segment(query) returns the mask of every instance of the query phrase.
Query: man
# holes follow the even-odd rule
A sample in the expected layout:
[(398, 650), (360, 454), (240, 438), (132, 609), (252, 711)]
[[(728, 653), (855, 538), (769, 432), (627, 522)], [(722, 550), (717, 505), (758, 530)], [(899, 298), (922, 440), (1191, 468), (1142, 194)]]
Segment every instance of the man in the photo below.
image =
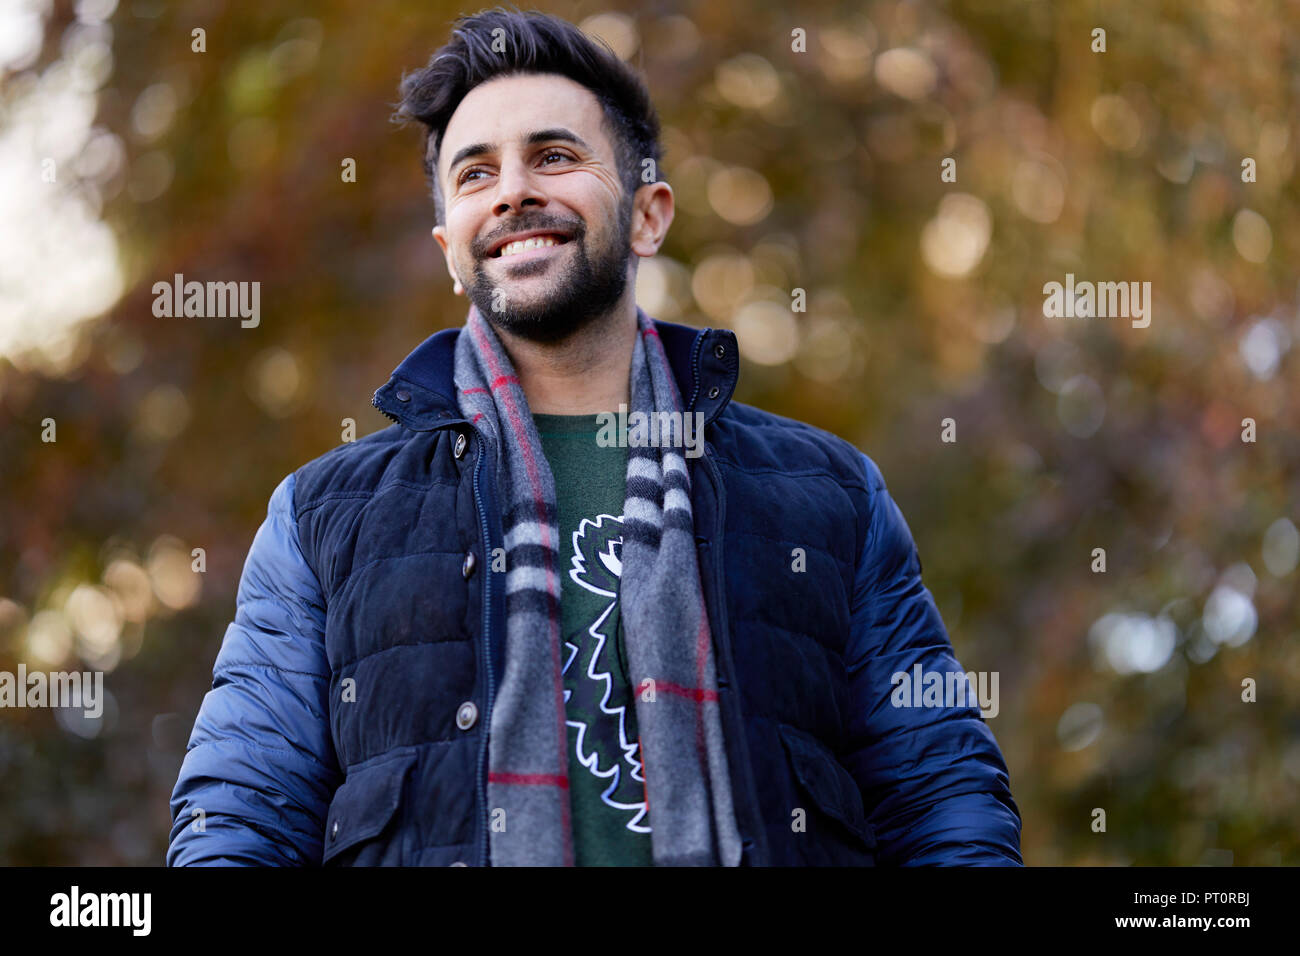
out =
[(437, 210), (436, 238), (458, 293), (471, 300), (466, 326), (434, 334), (405, 358), (373, 401), (395, 424), (308, 463), (279, 484), (245, 564), (237, 605), (175, 789), (169, 864), (634, 865), (1019, 864), (1019, 819), (1001, 752), (972, 701), (899, 708), (894, 675), (960, 673), (904, 520), (872, 460), (832, 434), (731, 401), (740, 368), (734, 333), (652, 321), (633, 300), (637, 259), (657, 253), (673, 218), (673, 190), (658, 178), (658, 119), (637, 74), (561, 19), (498, 9), (458, 21), (452, 42), (403, 83), (401, 113), (426, 125), (425, 164)]

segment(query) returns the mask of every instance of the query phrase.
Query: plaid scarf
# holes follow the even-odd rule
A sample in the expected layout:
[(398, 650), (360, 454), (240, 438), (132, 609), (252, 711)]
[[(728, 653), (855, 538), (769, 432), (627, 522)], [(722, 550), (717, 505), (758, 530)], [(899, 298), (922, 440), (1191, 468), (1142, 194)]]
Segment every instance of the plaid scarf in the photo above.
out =
[[(554, 481), (514, 367), (490, 323), (473, 306), (455, 348), (454, 374), (460, 411), (487, 437), (496, 454), (506, 556), (506, 661), (490, 716), (488, 802), (491, 809), (490, 853), (492, 865), (574, 866), (568, 774), (568, 740), (561, 659), (561, 557)], [(741, 854), (719, 712), (711, 636), (699, 580), (688, 473), (679, 431), (670, 444), (661, 437), (659, 447), (629, 447), (623, 529), (620, 610), (638, 723), (655, 866), (738, 865)], [(631, 412), (684, 411), (667, 358), (651, 320), (637, 307), (638, 329), (630, 371)]]

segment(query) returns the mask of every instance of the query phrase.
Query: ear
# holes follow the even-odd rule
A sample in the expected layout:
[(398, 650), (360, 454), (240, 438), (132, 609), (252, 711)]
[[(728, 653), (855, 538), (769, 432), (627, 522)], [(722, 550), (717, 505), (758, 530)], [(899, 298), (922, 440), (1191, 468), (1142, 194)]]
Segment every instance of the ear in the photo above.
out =
[(650, 257), (656, 254), (663, 242), (674, 216), (674, 196), (671, 188), (665, 181), (641, 185), (633, 197), (633, 215), (630, 233), (630, 247), (635, 254), (642, 257)]
[(432, 230), (432, 234), (442, 251), (449, 274), (453, 281), (453, 290), (456, 295), (464, 294), (465, 290), (457, 275), (450, 252), (446, 229), (444, 226), (435, 226)]

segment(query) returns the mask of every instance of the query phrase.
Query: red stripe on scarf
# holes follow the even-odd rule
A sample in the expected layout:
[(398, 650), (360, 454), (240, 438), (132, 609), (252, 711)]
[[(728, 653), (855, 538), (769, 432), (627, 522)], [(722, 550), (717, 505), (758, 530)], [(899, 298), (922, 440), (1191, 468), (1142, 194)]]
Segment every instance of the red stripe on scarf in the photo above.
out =
[(718, 702), (718, 692), (700, 688), (689, 688), (670, 682), (657, 680), (653, 678), (648, 678), (644, 680), (653, 680), (656, 692), (662, 691), (699, 702)]
[(495, 783), (521, 785), (555, 786), (567, 790), (569, 785), (567, 776), (560, 776), (549, 774), (517, 774), (501, 772), (491, 772), (489, 776), (489, 781)]
[(640, 736), (638, 733), (638, 749), (641, 760), (641, 765), (643, 780), (643, 795), (646, 808), (646, 817), (651, 820), (651, 826), (653, 827), (653, 821), (648, 793), (648, 780), (649, 774), (647, 769), (644, 746), (642, 746)]
[[(696, 653), (697, 665), (697, 684), (702, 685), (705, 681), (705, 665), (708, 660), (710, 638), (706, 613), (701, 608), (701, 615), (697, 633)], [(707, 757), (707, 746), (705, 738), (703, 699), (697, 699), (696, 712), (696, 744), (703, 774), (708, 778)], [(717, 701), (717, 693), (713, 692), (713, 700)]]

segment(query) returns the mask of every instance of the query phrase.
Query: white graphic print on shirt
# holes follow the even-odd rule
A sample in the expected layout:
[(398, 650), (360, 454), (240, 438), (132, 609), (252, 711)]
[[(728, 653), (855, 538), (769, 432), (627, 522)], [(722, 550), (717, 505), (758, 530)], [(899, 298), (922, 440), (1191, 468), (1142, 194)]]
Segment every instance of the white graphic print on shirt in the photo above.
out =
[[(582, 647), (566, 639), (567, 658), (563, 668), (567, 685), (564, 694), (569, 725), (577, 731), (576, 752), (578, 762), (605, 785), (600, 798), (609, 808), (627, 812), (626, 829), (649, 834), (643, 772), (638, 739), (629, 733), (628, 720), (635, 721), (635, 701), (618, 664), (618, 590), (621, 574), (622, 518), (602, 513), (593, 520), (584, 517), (572, 537), (571, 579), (587, 591), (605, 600), (591, 602), (590, 623), (580, 632)], [(615, 674), (621, 683), (616, 687)]]

